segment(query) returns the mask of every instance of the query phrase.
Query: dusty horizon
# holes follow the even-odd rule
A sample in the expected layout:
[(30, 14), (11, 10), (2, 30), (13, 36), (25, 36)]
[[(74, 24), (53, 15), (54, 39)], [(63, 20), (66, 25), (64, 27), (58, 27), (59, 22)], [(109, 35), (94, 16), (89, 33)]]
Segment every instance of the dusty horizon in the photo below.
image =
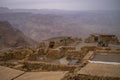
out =
[(119, 7), (120, 1), (118, 0), (73, 0), (75, 1), (69, 0), (10, 0), (12, 1), (6, 0), (1, 0), (0, 3), (0, 7), (7, 7), (11, 9), (53, 9), (68, 10), (79, 10), (77, 11), (82, 10), (120, 10), (120, 5)]

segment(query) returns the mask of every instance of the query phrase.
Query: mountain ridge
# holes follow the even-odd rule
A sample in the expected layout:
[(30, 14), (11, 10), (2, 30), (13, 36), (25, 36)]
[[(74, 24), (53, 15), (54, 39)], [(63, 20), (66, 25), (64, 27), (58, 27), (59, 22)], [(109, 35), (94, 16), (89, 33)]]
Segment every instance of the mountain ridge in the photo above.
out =
[(35, 42), (31, 39), (27, 37), (19, 30), (13, 27), (12, 26), (8, 21), (0, 21), (0, 47), (1, 49), (4, 48), (18, 47), (23, 46), (28, 46), (34, 44)]
[(120, 22), (119, 10), (118, 12), (110, 11), (98, 11), (100, 12), (94, 11), (82, 11), (76, 12), (65, 11), (65, 13), (59, 13), (59, 11), (55, 13), (48, 10), (47, 12), (46, 12), (35, 14), (31, 12), (32, 13), (27, 13), (23, 11), (22, 12), (6, 13), (1, 13), (0, 16), (0, 20), (6, 20), (10, 22), (13, 26), (14, 27), (20, 30), (27, 36), (28, 36), (33, 39), (39, 42), (42, 40), (43, 40), (47, 39), (51, 37), (64, 36), (72, 36), (85, 38), (86, 37), (90, 34), (93, 33), (99, 33), (114, 34), (118, 36), (120, 39), (120, 31), (119, 33), (120, 27)]

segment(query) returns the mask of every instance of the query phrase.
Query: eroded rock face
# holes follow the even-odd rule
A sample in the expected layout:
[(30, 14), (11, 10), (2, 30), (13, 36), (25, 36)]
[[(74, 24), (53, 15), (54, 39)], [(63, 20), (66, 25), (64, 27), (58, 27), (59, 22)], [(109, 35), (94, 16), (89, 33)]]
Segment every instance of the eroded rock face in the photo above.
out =
[(32, 44), (36, 43), (36, 42), (29, 38), (25, 36), (22, 32), (17, 29), (13, 27), (12, 26), (9, 22), (5, 21), (0, 21), (0, 49), (7, 48), (15, 47), (24, 46), (28, 46)]

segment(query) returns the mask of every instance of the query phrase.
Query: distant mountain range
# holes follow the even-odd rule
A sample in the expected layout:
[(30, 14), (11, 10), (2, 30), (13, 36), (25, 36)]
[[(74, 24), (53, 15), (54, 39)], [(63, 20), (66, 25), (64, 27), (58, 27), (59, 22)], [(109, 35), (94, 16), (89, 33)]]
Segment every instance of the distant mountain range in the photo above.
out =
[(0, 7), (0, 13), (12, 13), (12, 10), (8, 9), (10, 8), (4, 7)]
[(0, 49), (4, 48), (15, 47), (23, 46), (27, 46), (31, 45), (35, 43), (36, 42), (31, 39), (27, 37), (19, 30), (13, 27), (12, 26), (9, 22), (5, 21), (0, 21)]
[(11, 9), (5, 8), (5, 12), (3, 7), (1, 13), (1, 7), (0, 9), (0, 20), (9, 21), (13, 26), (14, 27), (20, 30), (27, 36), (37, 41), (39, 41), (47, 39), (52, 37), (61, 36), (69, 36), (82, 37), (84, 38), (88, 36), (89, 34), (93, 33), (112, 34), (116, 34), (120, 39), (120, 11), (73, 11), (55, 10), (49, 10), (45, 9), (40, 10), (36, 9)]

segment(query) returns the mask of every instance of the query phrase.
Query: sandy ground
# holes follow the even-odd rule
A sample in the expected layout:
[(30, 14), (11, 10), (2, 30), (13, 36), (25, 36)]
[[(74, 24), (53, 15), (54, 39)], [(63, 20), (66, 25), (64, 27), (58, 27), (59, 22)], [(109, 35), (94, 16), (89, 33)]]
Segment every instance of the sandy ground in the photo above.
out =
[(25, 72), (13, 69), (6, 67), (0, 66), (0, 80), (62, 80), (60, 79), (64, 77), (64, 75), (68, 72), (66, 71), (56, 71), (42, 72)]
[(78, 74), (83, 74), (88, 75), (97, 76), (110, 77), (119, 77), (120, 79), (120, 65), (116, 65), (106, 64), (100, 64), (94, 63), (90, 63), (88, 64), (79, 71), (78, 70)]
[(0, 80), (11, 80), (16, 77), (21, 75), (25, 73), (22, 71), (17, 70), (6, 67), (4, 67), (0, 66)]
[(66, 73), (67, 72), (28, 72), (23, 75), (15, 79), (16, 80), (61, 80), (64, 76)]

